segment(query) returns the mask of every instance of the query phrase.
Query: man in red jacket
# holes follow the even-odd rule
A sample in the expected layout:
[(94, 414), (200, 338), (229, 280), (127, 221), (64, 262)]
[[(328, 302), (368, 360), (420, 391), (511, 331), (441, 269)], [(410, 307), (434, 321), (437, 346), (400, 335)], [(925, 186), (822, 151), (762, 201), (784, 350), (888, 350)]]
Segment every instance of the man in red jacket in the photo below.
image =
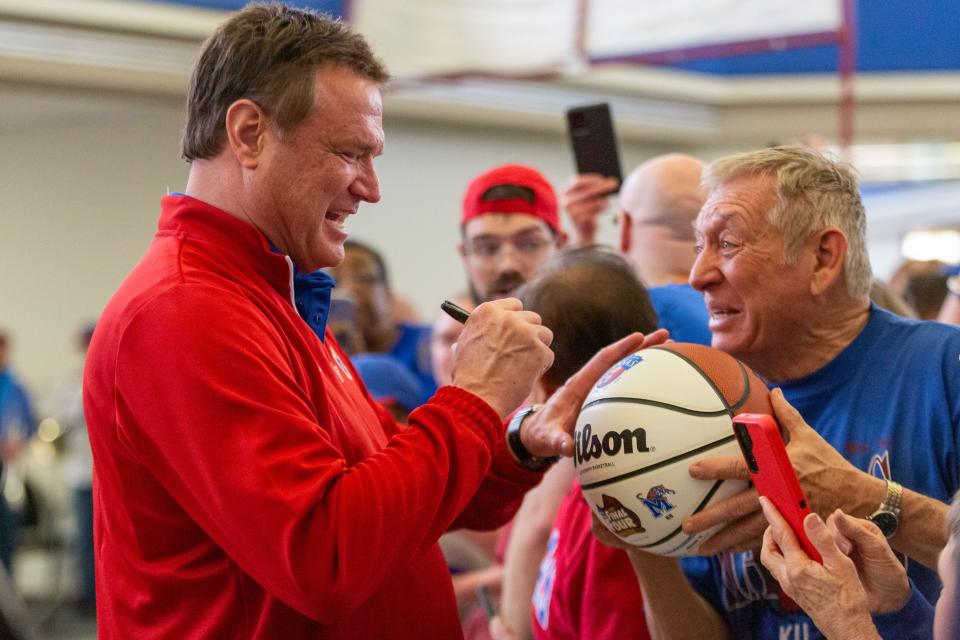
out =
[(85, 406), (95, 463), (95, 523), (99, 632), (102, 638), (457, 638), (460, 633), (449, 577), (436, 540), (455, 526), (496, 527), (511, 516), (525, 490), (538, 481), (545, 457), (573, 451), (568, 429), (580, 402), (600, 372), (643, 339), (637, 335), (605, 351), (541, 410), (511, 424), (517, 434), (507, 449), (502, 420), (529, 394), (533, 381), (552, 363), (551, 332), (513, 298), (479, 306), (467, 324), (455, 356), (453, 382), (410, 415), (410, 426), (402, 430), (374, 403), (325, 324), (333, 280), (318, 270), (343, 260), (344, 224), (361, 203), (379, 201), (379, 185), (372, 163), (383, 147), (379, 86), (388, 76), (363, 39), (343, 24), (310, 12), (274, 5), (253, 5), (227, 21), (207, 42), (195, 69), (189, 92), (183, 155), (191, 164), (185, 193), (164, 197), (157, 236), (105, 309), (91, 347), (85, 374)]

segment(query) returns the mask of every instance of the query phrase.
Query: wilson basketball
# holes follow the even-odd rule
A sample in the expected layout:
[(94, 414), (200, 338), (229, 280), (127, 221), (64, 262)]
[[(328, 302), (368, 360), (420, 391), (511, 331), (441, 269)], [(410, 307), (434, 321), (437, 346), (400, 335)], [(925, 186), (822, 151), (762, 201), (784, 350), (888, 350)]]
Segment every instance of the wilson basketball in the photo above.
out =
[(747, 412), (773, 414), (767, 388), (748, 367), (724, 352), (697, 344), (670, 343), (640, 351), (623, 359), (602, 376), (584, 402), (576, 425), (574, 462), (584, 497), (602, 522), (621, 539), (650, 553), (673, 556), (696, 555), (700, 543), (713, 534), (715, 529), (689, 537), (681, 529), (682, 519), (746, 488), (745, 480), (709, 481), (690, 478), (688, 467), (702, 457), (741, 455), (732, 429), (732, 416)]

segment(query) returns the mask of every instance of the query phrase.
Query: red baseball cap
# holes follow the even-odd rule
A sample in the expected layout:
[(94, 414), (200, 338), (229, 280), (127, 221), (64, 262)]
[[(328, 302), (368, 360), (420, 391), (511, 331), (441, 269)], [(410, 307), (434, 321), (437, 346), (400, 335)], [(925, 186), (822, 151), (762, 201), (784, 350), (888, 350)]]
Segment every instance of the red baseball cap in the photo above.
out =
[[(478, 216), (491, 213), (526, 214), (544, 221), (555, 233), (559, 231), (559, 219), (557, 201), (554, 189), (541, 173), (530, 167), (517, 164), (507, 164), (492, 169), (473, 179), (469, 184), (463, 200), (461, 224), (464, 224)], [(534, 195), (533, 203), (521, 198), (491, 200), (484, 200), (483, 196), (489, 189), (502, 185), (522, 187), (532, 190)]]

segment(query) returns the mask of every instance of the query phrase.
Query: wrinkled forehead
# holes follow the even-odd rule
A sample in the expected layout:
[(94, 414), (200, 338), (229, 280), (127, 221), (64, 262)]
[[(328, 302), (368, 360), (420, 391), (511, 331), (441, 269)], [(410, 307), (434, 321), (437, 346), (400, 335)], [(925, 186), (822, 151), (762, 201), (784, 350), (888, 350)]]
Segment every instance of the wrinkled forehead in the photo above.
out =
[(767, 215), (777, 202), (776, 186), (772, 177), (761, 175), (748, 175), (734, 178), (719, 184), (709, 193), (706, 201), (694, 221), (694, 229), (700, 233), (706, 233), (711, 229), (733, 225), (744, 225), (748, 227), (759, 227), (769, 224)]

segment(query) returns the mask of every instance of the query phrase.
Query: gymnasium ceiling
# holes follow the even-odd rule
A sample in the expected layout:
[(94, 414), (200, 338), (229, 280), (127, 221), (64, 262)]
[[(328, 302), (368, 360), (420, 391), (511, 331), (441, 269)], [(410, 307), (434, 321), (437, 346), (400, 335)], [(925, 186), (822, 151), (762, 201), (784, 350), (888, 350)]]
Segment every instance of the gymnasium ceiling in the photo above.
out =
[[(845, 22), (855, 25), (854, 154), (870, 179), (884, 181), (960, 179), (960, 40), (960, 5), (952, 0), (915, 0), (911, 3), (829, 0), (671, 0), (367, 0), (297, 2), (345, 17), (369, 37), (397, 78), (385, 94), (388, 117), (560, 132), (567, 107), (598, 101), (611, 102), (621, 138), (685, 148), (716, 149), (796, 139), (816, 132), (832, 143), (838, 139), (841, 46)], [(22, 127), (37, 122), (114, 117), (164, 101), (181, 102), (198, 44), (242, 1), (0, 0), (0, 128)]]

